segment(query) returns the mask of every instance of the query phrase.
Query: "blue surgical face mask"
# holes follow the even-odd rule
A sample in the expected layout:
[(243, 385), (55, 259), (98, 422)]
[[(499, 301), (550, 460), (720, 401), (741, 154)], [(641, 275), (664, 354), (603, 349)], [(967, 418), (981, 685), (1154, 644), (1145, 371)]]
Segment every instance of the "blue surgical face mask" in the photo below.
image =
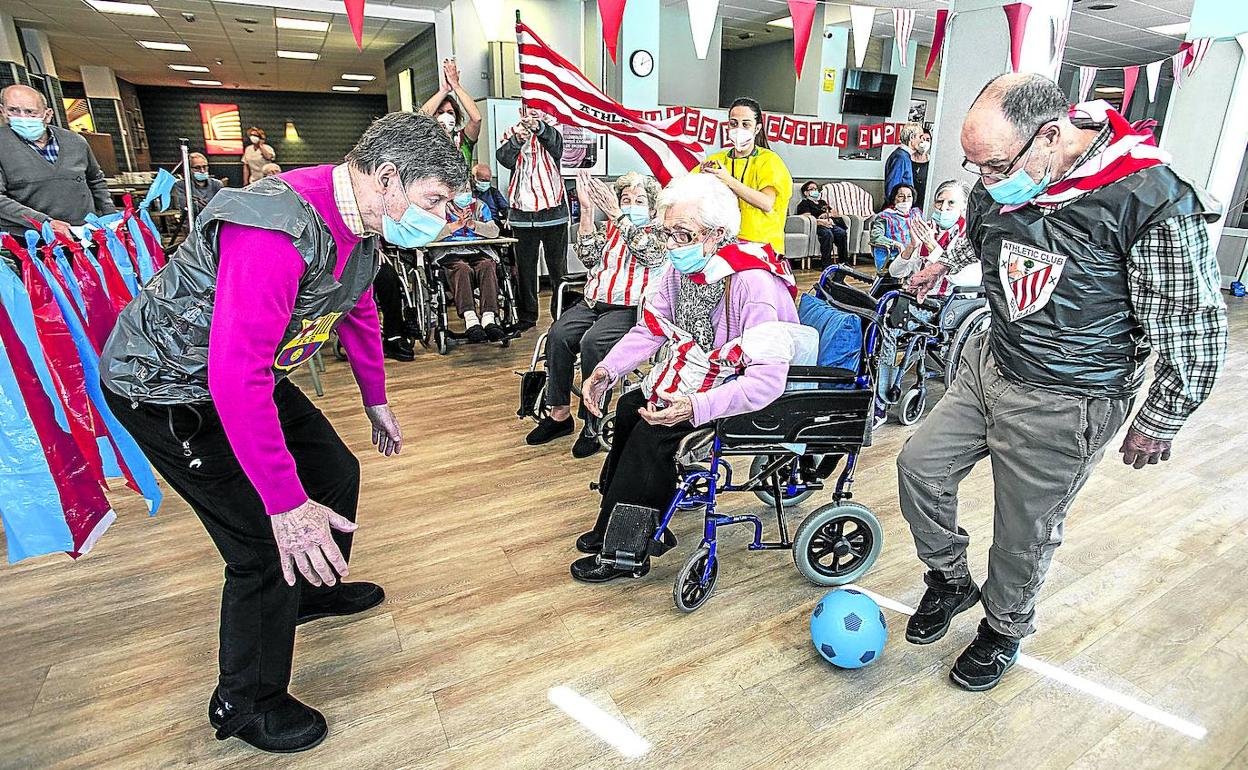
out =
[(421, 248), (435, 240), (445, 225), (444, 220), (410, 202), (406, 210), (399, 220), (394, 220), (385, 213), (385, 201), (383, 195), (382, 226), (382, 237), (392, 244), (401, 248)]
[(197, 171), (192, 173), (194, 180), (198, 182), (206, 182), (209, 178), (209, 174), (206, 172), (199, 172)]
[(633, 224), (640, 227), (649, 224), (651, 220), (651, 216), (648, 206), (642, 205), (635, 205), (624, 207), (624, 212)]
[(8, 119), (10, 128), (21, 137), (29, 141), (33, 142), (42, 138), (46, 131), (46, 126), (42, 119), (31, 117), (10, 117)]
[(462, 209), (470, 205), (474, 201), (471, 192), (465, 191), (456, 195), (453, 200), (456, 206)]
[(991, 184), (985, 183), (985, 188), (996, 202), (1003, 205), (1019, 206), (1032, 200), (1044, 191), (1049, 185), (1051, 178), (1051, 169), (1047, 169), (1042, 179), (1037, 182), (1025, 170), (1026, 162), (1023, 166), (1005, 178)]
[(667, 251), (667, 256), (674, 268), (681, 273), (688, 274), (700, 272), (709, 261), (710, 255), (705, 253), (701, 242), (696, 242)]
[(951, 209), (947, 210), (941, 209), (935, 209), (932, 213), (932, 221), (942, 230), (948, 230), (954, 227), (960, 217), (957, 210)]
[(812, 189), (805, 192), (804, 195), (807, 199), (815, 200), (819, 199), (820, 193), (818, 189)]
[(491, 186), (491, 182), (478, 180), (474, 182), (475, 189), (481, 192), (485, 192), (489, 190)]

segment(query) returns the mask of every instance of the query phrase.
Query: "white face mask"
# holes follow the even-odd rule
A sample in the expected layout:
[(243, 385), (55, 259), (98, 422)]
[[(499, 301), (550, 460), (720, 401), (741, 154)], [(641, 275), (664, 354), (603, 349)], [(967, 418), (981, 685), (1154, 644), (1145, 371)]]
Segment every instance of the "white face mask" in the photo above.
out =
[(258, 135), (254, 135), (254, 134), (249, 137), (252, 144), (260, 144), (261, 139)]
[(742, 128), (733, 128), (728, 131), (727, 136), (735, 149), (739, 151), (747, 149), (754, 144), (754, 133), (748, 129)]
[(437, 115), (436, 120), (448, 133), (454, 132), (456, 120), (453, 114), (444, 112)]
[(902, 214), (905, 215), (909, 213), (913, 204), (911, 201), (898, 201), (894, 206), (897, 211)]
[(930, 141), (926, 141), (926, 140), (919, 143), (918, 150), (920, 154), (927, 154), (930, 149), (931, 145)]

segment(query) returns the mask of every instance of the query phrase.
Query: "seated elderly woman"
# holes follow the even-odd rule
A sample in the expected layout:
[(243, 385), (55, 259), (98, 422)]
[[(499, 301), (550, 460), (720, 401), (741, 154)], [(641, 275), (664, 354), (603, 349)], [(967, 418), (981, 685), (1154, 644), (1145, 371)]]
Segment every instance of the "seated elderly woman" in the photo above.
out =
[[(663, 357), (645, 378), (641, 388), (624, 395), (617, 404), (614, 439), (601, 476), (602, 502), (594, 528), (579, 537), (575, 546), (584, 553), (600, 554), (610, 514), (620, 503), (663, 511), (677, 488), (676, 450), (681, 439), (699, 427), (723, 417), (755, 411), (773, 402), (784, 391), (792, 348), (788, 329), (799, 322), (795, 307), (796, 286), (788, 266), (768, 245), (737, 241), (741, 216), (736, 196), (713, 176), (696, 174), (673, 180), (657, 199), (670, 266), (659, 278), (657, 291), (645, 304), (640, 321), (614, 346), (584, 384), (585, 403), (590, 412), (598, 416), (602, 398), (613, 383), (668, 343)], [(620, 571), (591, 554), (571, 564), (571, 574), (578, 581), (597, 583), (628, 576), (641, 577), (649, 570), (649, 556), (637, 571)], [(664, 549), (676, 543), (673, 534), (663, 532)]]
[[(575, 185), (581, 210), (575, 254), (588, 269), (583, 301), (567, 308), (552, 326), (546, 339), (546, 399), (551, 411), (526, 438), (528, 445), (539, 445), (574, 432), (570, 406), (574, 364), (579, 351), (582, 380), (587, 379), (606, 354), (637, 321), (637, 307), (657, 283), (659, 268), (667, 263), (665, 245), (653, 235), (651, 224), (659, 188), (654, 178), (631, 172), (615, 180), (614, 191), (582, 170)], [(586, 458), (597, 452), (600, 445), (588, 422), (572, 448), (573, 457)], [(597, 209), (605, 215), (607, 221), (596, 225), (594, 221)], [(586, 420), (585, 405), (580, 406), (579, 418)]]
[(900, 254), (915, 241), (912, 229), (913, 222), (922, 219), (922, 212), (917, 204), (915, 188), (908, 184), (899, 184), (893, 190), (887, 207), (873, 219), (870, 232), (870, 243), (877, 269), (883, 271), (891, 259)]
[[(472, 243), (477, 240), (496, 238), (499, 234), (499, 228), (487, 206), (468, 191), (461, 191), (446, 206), (447, 223), (437, 237), (438, 242), (459, 242), (463, 245), (440, 249), (434, 254), (439, 263), (447, 272), (453, 302), (459, 315), (464, 321), (467, 338), (470, 342), (501, 341), (506, 335), (498, 322), (499, 304), (499, 291), (494, 249), (488, 245)], [(479, 292), (479, 313), (474, 291), (474, 282)]]

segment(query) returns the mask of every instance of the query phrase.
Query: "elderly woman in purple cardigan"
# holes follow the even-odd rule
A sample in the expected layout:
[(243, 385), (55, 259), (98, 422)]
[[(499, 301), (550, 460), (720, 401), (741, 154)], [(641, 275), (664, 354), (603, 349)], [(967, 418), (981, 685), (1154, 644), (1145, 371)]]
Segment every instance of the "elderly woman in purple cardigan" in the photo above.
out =
[[(674, 180), (660, 195), (657, 206), (671, 266), (660, 276), (658, 292), (645, 304), (640, 321), (615, 345), (585, 383), (586, 407), (597, 415), (605, 392), (625, 373), (630, 372), (666, 344), (663, 355), (639, 388), (623, 396), (617, 404), (615, 437), (602, 474), (602, 502), (595, 526), (577, 539), (577, 549), (589, 555), (571, 564), (572, 577), (583, 582), (606, 582), (619, 577), (642, 577), (649, 569), (648, 557), (637, 571), (620, 571), (598, 560), (608, 519), (616, 504), (628, 504), (664, 510), (676, 488), (675, 452), (680, 441), (697, 427), (723, 417), (755, 411), (773, 402), (784, 390), (793, 344), (789, 328), (798, 323), (794, 300), (797, 288), (787, 265), (768, 245), (737, 241), (741, 217), (735, 196), (724, 184), (711, 176), (691, 175)], [(674, 536), (665, 531), (664, 544), (674, 545)]]

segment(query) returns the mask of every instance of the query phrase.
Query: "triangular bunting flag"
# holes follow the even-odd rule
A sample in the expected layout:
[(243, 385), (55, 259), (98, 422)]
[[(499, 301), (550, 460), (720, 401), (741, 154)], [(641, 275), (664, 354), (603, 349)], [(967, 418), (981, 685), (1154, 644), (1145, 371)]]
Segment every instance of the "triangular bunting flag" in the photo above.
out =
[(1179, 52), (1170, 57), (1172, 76), (1176, 88), (1182, 85), (1184, 67), (1186, 66), (1187, 52), (1186, 48), (1181, 48)]
[(365, 0), (344, 0), (350, 28), (353, 34), (358, 50), (362, 51), (362, 38), (364, 11)]
[(1052, 37), (1051, 70), (1054, 74), (1054, 81), (1058, 78), (1055, 76), (1059, 73), (1068, 37), (1070, 22), (1070, 17), (1068, 15), (1063, 17), (1054, 16), (1050, 17)]
[(1123, 67), (1124, 78), (1123, 93), (1121, 107), (1119, 111), (1125, 118), (1132, 99), (1138, 79), (1140, 66)]
[(894, 8), (893, 12), (895, 32), (894, 40), (898, 50), (899, 62), (904, 69), (908, 63), (908, 44), (915, 24), (916, 11), (911, 9)]
[(719, 0), (686, 0), (689, 14), (690, 26), (694, 42), (695, 50), (698, 59), (702, 60), (706, 58), (710, 42), (714, 32), (715, 23), (719, 6)]
[(794, 66), (798, 79), (800, 79), (813, 25), (813, 19), (817, 4), (816, 0), (788, 0), (788, 6), (793, 23), (794, 61)]
[(1024, 2), (1015, 2), (1001, 6), (1007, 17), (1010, 39), (1010, 59), (1012, 72), (1018, 72), (1020, 64), (1023, 41), (1025, 34), (1027, 20), (1031, 9), (1030, 5)]
[(924, 76), (929, 76), (943, 46), (947, 25), (951, 17), (949, 9), (940, 9), (936, 11), (934, 32), (928, 59), (925, 69)]
[(1078, 101), (1081, 103), (1087, 101), (1090, 92), (1098, 70), (1096, 67), (1088, 66), (1079, 66), (1079, 97)]
[(1149, 102), (1151, 103), (1155, 102), (1156, 94), (1161, 68), (1166, 60), (1162, 59), (1145, 65)]
[(876, 8), (867, 6), (850, 5), (850, 11), (856, 68), (862, 68), (873, 24)]
[(626, 0), (596, 0), (602, 25), (602, 37), (612, 61), (616, 63), (619, 32), (626, 3)]

